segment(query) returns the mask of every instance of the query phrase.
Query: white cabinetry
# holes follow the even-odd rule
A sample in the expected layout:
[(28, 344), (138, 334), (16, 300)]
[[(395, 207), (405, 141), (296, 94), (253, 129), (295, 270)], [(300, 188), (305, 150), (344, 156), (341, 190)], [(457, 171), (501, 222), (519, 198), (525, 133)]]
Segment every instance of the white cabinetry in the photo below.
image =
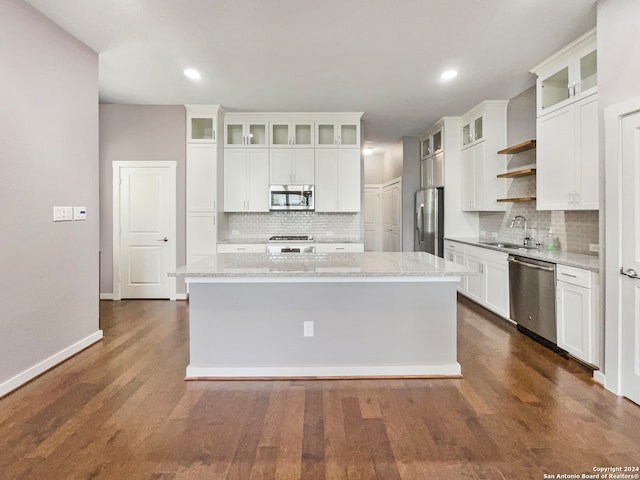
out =
[(221, 184), (221, 165), (218, 159), (221, 152), (221, 147), (216, 141), (216, 133), (221, 128), (224, 111), (218, 106), (198, 106), (186, 105), (187, 117), (186, 176), (185, 186), (186, 192), (186, 263), (191, 263), (205, 256), (216, 253), (217, 233), (217, 212), (222, 191)]
[(598, 113), (597, 95), (593, 95), (537, 119), (537, 210), (565, 210), (572, 209), (595, 210), (599, 208), (599, 180)]
[(596, 31), (592, 30), (531, 70), (538, 76), (537, 83), (537, 210), (566, 210), (571, 209), (594, 210), (599, 208), (598, 121), (596, 44)]
[(324, 148), (327, 147), (342, 147), (346, 148), (355, 147), (360, 148), (360, 122), (361, 114), (356, 115), (333, 116), (316, 119), (316, 147)]
[(364, 252), (364, 243), (316, 243), (315, 246), (315, 253), (355, 253)]
[(304, 185), (313, 185), (315, 180), (315, 153), (313, 148), (296, 149), (286, 148), (271, 148), (269, 153), (270, 161), (270, 183), (273, 185), (287, 185), (291, 184)]
[(598, 321), (599, 275), (594, 272), (562, 265), (558, 265), (556, 289), (557, 343), (559, 347), (565, 350), (573, 356), (592, 365), (598, 365)]
[(269, 208), (268, 194), (269, 182), (269, 154), (268, 149), (224, 149), (224, 212), (267, 212)]
[(219, 244), (217, 248), (217, 253), (266, 253), (266, 245), (263, 243), (259, 243), (257, 244)]
[(314, 148), (314, 121), (310, 119), (292, 119), (283, 117), (270, 120), (270, 146), (277, 148)]
[(261, 117), (253, 117), (245, 115), (231, 114), (227, 114), (224, 124), (225, 134), (225, 148), (257, 148), (269, 146), (268, 133), (268, 119)]
[(444, 185), (444, 170), (443, 166), (444, 154), (443, 148), (444, 144), (444, 134), (443, 119), (427, 130), (421, 140), (421, 188), (439, 187)]
[(532, 73), (538, 75), (537, 86), (537, 117), (563, 107), (597, 92), (597, 55), (596, 30), (592, 29), (564, 48), (532, 69)]
[(316, 212), (359, 212), (361, 205), (361, 157), (359, 148), (342, 149), (334, 148), (316, 150), (315, 175), (315, 207)]
[(497, 151), (503, 149), (506, 145), (506, 117), (508, 100), (491, 100), (483, 102), (465, 114), (462, 118), (462, 139), (463, 147), (461, 155), (461, 208), (465, 211), (504, 211), (507, 206), (496, 201), (506, 196), (506, 186), (504, 182), (499, 180), (496, 176), (506, 171), (506, 158), (497, 154)]
[(479, 274), (465, 276), (458, 289), (464, 295), (507, 320), (510, 316), (509, 305), (509, 276), (507, 254), (489, 249), (445, 240), (445, 259), (466, 266)]
[[(459, 265), (465, 266), (464, 245), (456, 242), (445, 241), (444, 250), (444, 258), (449, 261), (453, 262)], [(465, 283), (464, 276), (459, 283), (457, 289), (460, 293), (464, 293), (465, 287)]]

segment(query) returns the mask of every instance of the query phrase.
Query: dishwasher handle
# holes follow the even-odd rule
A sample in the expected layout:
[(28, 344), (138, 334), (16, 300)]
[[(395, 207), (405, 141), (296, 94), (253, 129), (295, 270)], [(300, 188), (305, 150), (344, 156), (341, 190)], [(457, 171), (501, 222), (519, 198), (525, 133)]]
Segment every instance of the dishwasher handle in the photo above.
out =
[(508, 262), (518, 264), (526, 267), (535, 269), (549, 272), (553, 272), (555, 270), (555, 266), (553, 267), (547, 267), (518, 260), (512, 257), (508, 257)]

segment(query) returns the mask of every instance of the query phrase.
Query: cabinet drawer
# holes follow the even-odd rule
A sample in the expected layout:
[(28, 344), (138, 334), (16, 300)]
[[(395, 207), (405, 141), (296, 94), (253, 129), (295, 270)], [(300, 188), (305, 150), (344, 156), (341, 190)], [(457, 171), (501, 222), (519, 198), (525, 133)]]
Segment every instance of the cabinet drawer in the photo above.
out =
[(357, 253), (364, 252), (364, 244), (360, 243), (338, 243), (334, 244), (316, 244), (315, 249), (316, 253)]
[(449, 241), (445, 241), (444, 244), (444, 248), (450, 250), (460, 253), (464, 253), (465, 249), (465, 245), (460, 243)]
[(557, 265), (557, 280), (567, 283), (588, 288), (591, 288), (591, 272), (587, 270), (571, 267), (563, 265)]
[(267, 250), (265, 244), (219, 244), (217, 247), (217, 253), (263, 253)]

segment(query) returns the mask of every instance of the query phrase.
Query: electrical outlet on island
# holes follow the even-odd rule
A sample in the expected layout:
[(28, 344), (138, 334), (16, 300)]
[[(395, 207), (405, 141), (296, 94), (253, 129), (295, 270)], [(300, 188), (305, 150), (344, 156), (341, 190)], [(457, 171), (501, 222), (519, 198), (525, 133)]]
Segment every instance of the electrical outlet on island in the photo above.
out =
[(589, 244), (589, 251), (592, 252), (599, 253), (599, 244)]

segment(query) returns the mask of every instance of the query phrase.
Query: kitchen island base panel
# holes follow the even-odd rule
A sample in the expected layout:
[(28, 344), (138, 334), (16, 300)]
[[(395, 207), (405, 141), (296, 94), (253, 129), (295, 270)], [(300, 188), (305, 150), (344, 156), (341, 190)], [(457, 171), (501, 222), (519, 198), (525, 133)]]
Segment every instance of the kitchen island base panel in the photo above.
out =
[[(337, 277), (333, 282), (301, 283), (274, 280), (270, 283), (253, 283), (247, 278), (244, 283), (204, 283), (201, 278), (190, 284), (190, 363), (186, 373), (188, 379), (268, 377), (321, 377), (440, 376), (460, 377), (461, 370), (456, 358), (456, 287), (459, 277), (448, 276), (435, 280), (406, 282), (342, 282)], [(304, 322), (313, 322), (313, 336), (305, 336)]]

